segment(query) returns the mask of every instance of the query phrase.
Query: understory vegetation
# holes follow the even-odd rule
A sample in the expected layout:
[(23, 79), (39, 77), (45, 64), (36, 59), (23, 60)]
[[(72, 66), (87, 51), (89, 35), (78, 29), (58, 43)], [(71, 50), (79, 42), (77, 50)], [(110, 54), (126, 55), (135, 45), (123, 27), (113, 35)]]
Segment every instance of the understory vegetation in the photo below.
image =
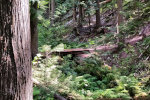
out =
[[(142, 100), (150, 100), (150, 39), (149, 35), (145, 36), (141, 41), (136, 41), (133, 46), (131, 41), (134, 36), (141, 36), (139, 34), (143, 28), (149, 25), (150, 19), (150, 8), (149, 6), (150, 2), (145, 0), (146, 3), (139, 1), (136, 8), (133, 0), (125, 0), (122, 13), (124, 15), (125, 19), (124, 23), (119, 26), (120, 30), (120, 33), (116, 35), (115, 33), (117, 29), (114, 25), (102, 27), (108, 29), (107, 33), (98, 33), (94, 31), (91, 33), (86, 34), (85, 32), (81, 32), (81, 35), (74, 34), (74, 28), (70, 25), (65, 27), (65, 23), (66, 23), (72, 19), (68, 18), (67, 20), (60, 21), (61, 18), (66, 15), (70, 8), (71, 8), (69, 0), (62, 0), (66, 2), (61, 2), (58, 0), (56, 0), (58, 4), (55, 15), (56, 17), (56, 21), (54, 25), (50, 26), (48, 25), (50, 24), (49, 19), (43, 18), (39, 21), (38, 25), (39, 39), (39, 52), (32, 62), (33, 66), (33, 74), (34, 88), (33, 92), (35, 100), (55, 100), (59, 96), (63, 97), (68, 100), (100, 100), (111, 99), (118, 100), (116, 99), (127, 100), (135, 99)], [(105, 46), (118, 45), (117, 50), (103, 51), (96, 50), (92, 53), (90, 57), (84, 58), (80, 56), (75, 56), (72, 54), (60, 55), (61, 51), (68, 49), (79, 48), (95, 48), (98, 46)], [(111, 2), (101, 7), (100, 11), (102, 16), (109, 10), (116, 5), (112, 6), (115, 2)], [(106, 20), (113, 20), (117, 18), (110, 18)], [(93, 15), (94, 11), (89, 13)], [(137, 6), (139, 10), (138, 14), (137, 11)], [(83, 1), (83, 5), (86, 6)], [(119, 37), (119, 43), (117, 41)], [(84, 22), (86, 23), (86, 19)]]
[[(34, 73), (34, 78), (38, 80), (43, 86), (43, 87), (36, 86), (34, 89), (34, 95), (35, 99), (39, 100), (44, 99), (49, 100), (50, 96), (52, 100), (54, 94), (56, 93), (60, 94), (60, 95), (72, 100), (82, 99), (86, 100), (87, 99), (98, 99), (107, 98), (111, 99), (120, 98), (127, 100), (131, 99), (133, 97), (148, 96), (150, 91), (149, 90), (149, 78), (148, 76), (143, 78), (137, 77), (135, 76), (133, 72), (132, 73), (128, 75), (129, 71), (122, 68), (111, 67), (107, 65), (104, 65), (104, 63), (98, 57), (94, 56), (83, 61), (82, 64), (78, 64), (74, 61), (70, 60), (71, 59), (71, 55), (69, 55), (63, 58), (61, 58), (57, 56), (40, 61), (40, 55), (39, 55), (35, 58), (34, 65), (38, 65), (39, 66), (35, 66), (33, 71)], [(144, 68), (147, 65), (143, 65)], [(125, 72), (123, 72), (119, 70), (123, 70)], [(120, 74), (123, 73), (124, 75)], [(136, 67), (139, 65), (135, 66)], [(47, 91), (46, 93), (44, 92)]]

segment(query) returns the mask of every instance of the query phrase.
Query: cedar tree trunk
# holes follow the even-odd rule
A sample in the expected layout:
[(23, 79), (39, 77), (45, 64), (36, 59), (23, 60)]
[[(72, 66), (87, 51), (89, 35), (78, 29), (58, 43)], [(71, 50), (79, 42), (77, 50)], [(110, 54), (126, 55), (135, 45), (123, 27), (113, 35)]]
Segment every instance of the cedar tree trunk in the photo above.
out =
[(31, 69), (31, 59), (30, 40), (30, 24), (29, 5), (29, 0), (0, 0), (0, 100), (32, 100), (32, 92)]

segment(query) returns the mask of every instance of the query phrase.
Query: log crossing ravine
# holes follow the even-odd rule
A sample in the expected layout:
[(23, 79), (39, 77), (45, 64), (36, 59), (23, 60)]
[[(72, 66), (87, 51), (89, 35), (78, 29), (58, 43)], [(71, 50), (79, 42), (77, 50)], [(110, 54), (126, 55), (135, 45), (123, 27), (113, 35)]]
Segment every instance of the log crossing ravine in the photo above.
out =
[[(118, 49), (119, 46), (116, 44), (112, 45), (108, 45), (98, 46), (94, 48), (86, 48), (88, 49), (80, 48), (70, 49), (66, 49), (62, 51), (54, 52), (52, 53), (62, 56), (64, 56), (68, 54), (72, 54), (73, 56), (77, 56), (78, 58), (78, 56), (82, 58), (86, 58), (92, 56), (92, 54), (93, 54), (97, 51), (105, 51), (103, 52), (108, 51), (113, 51), (117, 49)], [(137, 42), (142, 41), (145, 37), (141, 35), (138, 35), (134, 36), (130, 38), (125, 39), (125, 44), (135, 45)], [(150, 32), (146, 34), (146, 37), (150, 36)]]

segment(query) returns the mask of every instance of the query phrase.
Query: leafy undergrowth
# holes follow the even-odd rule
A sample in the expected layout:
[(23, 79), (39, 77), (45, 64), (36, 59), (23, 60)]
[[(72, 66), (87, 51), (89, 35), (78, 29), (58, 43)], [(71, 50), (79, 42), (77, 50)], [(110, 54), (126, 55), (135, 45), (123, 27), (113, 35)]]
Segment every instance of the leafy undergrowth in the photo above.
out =
[[(77, 58), (72, 59), (72, 55), (65, 56), (62, 58), (58, 56), (54, 55), (47, 56), (44, 60), (41, 54), (38, 54), (33, 61), (33, 68), (34, 92), (34, 100), (54, 100), (54, 95), (59, 94), (67, 99), (74, 100), (85, 100), (92, 99), (90, 100), (109, 99), (116, 99), (129, 100), (133, 98), (143, 98), (138, 100), (143, 100), (144, 97), (149, 98), (150, 92), (150, 63), (149, 58), (150, 52), (149, 48), (150, 42), (150, 37), (147, 37), (142, 41), (133, 46), (129, 44), (124, 44), (125, 47), (117, 53), (105, 52), (99, 52), (91, 57), (83, 60)], [(39, 39), (40, 50), (43, 54), (47, 54), (50, 52), (57, 50), (61, 50), (71, 48), (78, 48), (82, 47), (89, 48), (95, 47), (99, 45), (110, 44), (114, 44), (116, 41), (116, 37), (114, 37), (114, 33), (103, 34), (98, 35), (93, 39), (88, 38), (87, 42), (80, 43), (77, 36), (75, 41), (71, 41), (65, 40), (68, 32), (71, 32), (71, 30), (62, 26), (58, 26), (54, 28), (47, 29), (42, 25), (39, 24), (39, 30), (40, 34)], [(124, 34), (122, 34), (117, 37), (123, 37)], [(126, 38), (131, 34), (126, 34)], [(124, 29), (124, 32), (128, 30), (129, 29)]]
[[(58, 56), (52, 56), (51, 58), (43, 59), (42, 60), (41, 55), (39, 55), (34, 59), (33, 64), (33, 72), (34, 80), (38, 80), (39, 84), (35, 84), (34, 87), (34, 99), (37, 100), (53, 100), (54, 96), (55, 93), (59, 94), (64, 97), (71, 100), (84, 99), (82, 100), (93, 99), (93, 100), (106, 98), (113, 99), (120, 98), (124, 100), (130, 100), (131, 98), (146, 97), (149, 95), (150, 91), (149, 92), (150, 87), (149, 83), (150, 79), (148, 77), (143, 79), (137, 77), (132, 73), (128, 75), (123, 75), (120, 70), (122, 70), (122, 68), (111, 67), (107, 65), (105, 65), (101, 59), (99, 57), (95, 56), (86, 59), (81, 62), (83, 63), (77, 64), (76, 60), (71, 60), (71, 55), (69, 55), (63, 58), (61, 58)], [(123, 72), (128, 72), (128, 70), (124, 68)]]
[(143, 9), (142, 15), (138, 18), (134, 17), (136, 15), (130, 16), (126, 16), (126, 20), (128, 20), (124, 24), (120, 26), (120, 34), (116, 36), (114, 32), (111, 32), (111, 28), (112, 30), (116, 30), (115, 28), (110, 27), (110, 32), (105, 34), (98, 34), (93, 38), (87, 37), (86, 41), (82, 42), (79, 40), (84, 40), (79, 36), (75, 36), (72, 31), (72, 28), (65, 27), (59, 23), (61, 25), (55, 25), (55, 27), (48, 28), (49, 24), (47, 20), (42, 23), (39, 23), (38, 27), (39, 35), (39, 47), (40, 45), (39, 51), (43, 52), (47, 57), (43, 59), (42, 55), (38, 54), (33, 61), (34, 95), (34, 100), (54, 100), (54, 95), (59, 94), (67, 99), (74, 100), (89, 100), (89, 99), (93, 100), (116, 99), (129, 100), (133, 98), (139, 98), (139, 100), (144, 100), (145, 96), (149, 100), (150, 90), (150, 63), (149, 59), (150, 55), (150, 37), (146, 37), (143, 41), (139, 42), (134, 45), (119, 43), (124, 45), (124, 47), (116, 53), (108, 52), (99, 52), (91, 57), (86, 59), (73, 58), (72, 55), (65, 56), (62, 58), (58, 56), (54, 55), (46, 55), (55, 50), (60, 50), (74, 48), (93, 48), (100, 45), (115, 44), (117, 39), (115, 38), (123, 39), (128, 38), (137, 34), (141, 32), (141, 27), (143, 27), (143, 24), (149, 21), (149, 18), (143, 16), (148, 16), (149, 13), (144, 13), (146, 10)]
[[(110, 33), (104, 34), (102, 35), (101, 33), (97, 34), (93, 33), (89, 34), (89, 36), (87, 34), (87, 37), (77, 36), (74, 34), (73, 33), (75, 32), (73, 32), (71, 27), (66, 27), (61, 24), (56, 25), (53, 27), (49, 28), (49, 22), (47, 20), (43, 20), (43, 22), (39, 23), (38, 26), (39, 38), (38, 36), (39, 40), (38, 42), (39, 46), (39, 51), (41, 51), (41, 47), (44, 45), (49, 45), (53, 48), (58, 45), (60, 44), (64, 44), (64, 48), (66, 49), (79, 48), (85, 48), (96, 47), (98, 45), (110, 44), (114, 44), (116, 42), (116, 38), (114, 37), (114, 33)], [(90, 37), (90, 35), (91, 35), (94, 34), (96, 35), (94, 37)], [(86, 41), (83, 41), (84, 40)]]
[[(72, 55), (64, 56), (62, 59), (60, 56), (52, 55), (48, 56), (48, 54), (44, 60), (41, 54), (38, 54), (33, 61), (33, 68), (34, 92), (34, 100), (54, 100), (54, 96), (56, 93), (64, 97), (69, 100), (84, 100), (115, 99), (129, 100), (133, 98), (141, 98), (138, 100), (142, 100), (146, 97), (149, 100), (150, 90), (150, 63), (149, 58), (150, 52), (149, 48), (150, 42), (150, 37), (147, 37), (142, 41), (133, 46), (127, 43), (124, 48), (117, 53), (105, 52), (99, 52), (91, 57), (86, 59), (80, 59), (76, 58), (72, 59)], [(39, 38), (40, 40), (39, 45), (40, 43), (40, 51), (46, 54), (53, 51), (58, 50), (62, 50), (65, 48), (94, 47), (98, 45), (109, 44), (114, 44), (116, 40), (112, 33), (100, 35), (92, 39), (88, 39), (88, 41), (81, 44), (80, 45), (79, 41), (74, 42), (70, 42), (64, 39), (66, 35), (66, 32), (70, 32), (70, 30), (65, 28), (61, 26), (47, 30), (42, 30), (45, 28), (40, 26), (38, 27), (44, 28), (39, 31), (42, 33)], [(55, 34), (53, 33), (57, 33), (57, 37)]]

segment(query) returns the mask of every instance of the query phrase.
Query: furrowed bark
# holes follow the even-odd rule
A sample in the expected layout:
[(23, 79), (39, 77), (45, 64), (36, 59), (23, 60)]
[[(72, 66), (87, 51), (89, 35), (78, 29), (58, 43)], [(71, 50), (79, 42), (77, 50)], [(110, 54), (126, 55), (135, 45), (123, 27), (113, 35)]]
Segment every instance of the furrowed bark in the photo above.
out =
[(31, 59), (30, 40), (30, 25), (29, 6), (29, 0), (0, 0), (0, 49), (0, 100), (32, 100), (32, 90), (31, 71)]

